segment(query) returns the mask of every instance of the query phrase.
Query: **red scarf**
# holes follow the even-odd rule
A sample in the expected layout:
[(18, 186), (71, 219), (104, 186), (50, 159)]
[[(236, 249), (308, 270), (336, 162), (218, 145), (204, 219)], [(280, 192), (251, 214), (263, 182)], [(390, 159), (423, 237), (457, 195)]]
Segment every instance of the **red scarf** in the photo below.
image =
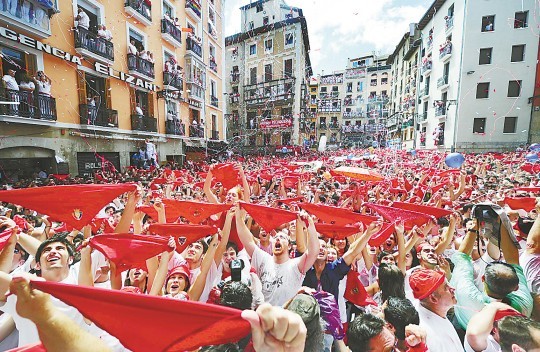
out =
[(283, 224), (297, 219), (297, 214), (293, 212), (281, 209), (273, 208), (265, 206), (252, 204), (243, 202), (240, 202), (240, 206), (247, 211), (260, 226), (268, 233), (275, 229), (279, 227)]
[(367, 226), (378, 218), (375, 217), (359, 214), (343, 208), (310, 203), (299, 203), (298, 206), (309, 213), (316, 216), (321, 221), (327, 223), (339, 225), (349, 225), (357, 222), (361, 222)]
[(181, 254), (188, 245), (206, 236), (214, 234), (218, 231), (215, 226), (203, 225), (181, 224), (151, 224), (148, 229), (149, 232), (162, 236), (171, 236), (175, 237), (177, 244), (176, 251)]
[(201, 223), (212, 215), (226, 211), (230, 209), (232, 205), (228, 204), (219, 204), (190, 201), (184, 201), (165, 199), (163, 201), (166, 207), (166, 212), (172, 212), (187, 219), (190, 223), (197, 224)]

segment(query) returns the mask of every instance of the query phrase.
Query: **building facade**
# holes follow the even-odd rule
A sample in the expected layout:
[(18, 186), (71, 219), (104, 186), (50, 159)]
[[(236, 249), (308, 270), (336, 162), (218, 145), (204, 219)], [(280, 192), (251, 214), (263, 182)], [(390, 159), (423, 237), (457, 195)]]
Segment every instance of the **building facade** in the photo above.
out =
[(0, 96), (0, 162), (4, 174), (24, 177), (41, 170), (52, 173), (91, 174), (97, 170), (113, 166), (118, 169), (131, 165), (133, 156), (148, 138), (156, 145), (158, 160), (182, 161), (185, 154), (200, 158), (202, 150), (219, 148), (217, 141), (224, 138), (222, 90), (223, 60), (223, 4), (221, 0), (189, 0), (182, 2), (163, 0), (155, 2), (131, 0), (124, 2), (111, 2), (99, 0), (45, 1), (28, 0), (23, 2), (4, 2), (0, 10), (0, 48), (2, 55), (0, 66), (3, 78)]
[(241, 15), (242, 31), (226, 38), (226, 93), (229, 97), (226, 101), (227, 121), (227, 138), (232, 147), (241, 153), (262, 152), (272, 152), (276, 150), (291, 150), (290, 147), (302, 144), (306, 134), (309, 135), (306, 122), (309, 102), (308, 88), (309, 78), (312, 74), (309, 56), (309, 43), (306, 20), (301, 9), (288, 6), (281, 0), (260, 0), (241, 7)]
[(481, 2), (458, 0), (454, 1), (436, 0), (418, 23), (417, 29), (421, 32), (420, 54), (418, 64), (421, 72), (417, 92), (417, 129), (416, 144), (419, 148), (474, 151), (509, 150), (527, 142), (531, 118), (531, 106), (528, 99), (534, 95), (535, 80), (534, 69), (538, 52), (538, 30), (533, 24), (539, 20), (534, 1), (510, 2), (502, 0), (491, 1), (489, 6)]

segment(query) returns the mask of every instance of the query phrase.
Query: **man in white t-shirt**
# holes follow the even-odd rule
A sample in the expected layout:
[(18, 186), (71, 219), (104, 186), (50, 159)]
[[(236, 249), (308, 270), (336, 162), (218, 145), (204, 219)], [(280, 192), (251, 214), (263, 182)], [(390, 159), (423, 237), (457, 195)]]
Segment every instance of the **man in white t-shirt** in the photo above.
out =
[(8, 74), (4, 75), (2, 79), (3, 79), (4, 83), (5, 83), (6, 89), (19, 91), (19, 86), (15, 78), (16, 71), (12, 69), (8, 69)]
[(428, 347), (429, 351), (446, 352), (463, 352), (463, 347), (458, 335), (452, 324), (447, 317), (447, 312), (457, 303), (454, 293), (454, 289), (449, 285), (444, 273), (438, 271), (427, 269), (419, 269), (410, 274), (409, 282), (415, 299), (419, 299), (417, 308), (420, 318), (420, 322), (419, 326), (425, 329), (427, 333), (426, 343)]
[(245, 223), (245, 210), (241, 210), (237, 208), (235, 213), (236, 225), (239, 237), (247, 252), (252, 258), (252, 267), (254, 267), (262, 283), (262, 291), (266, 302), (275, 305), (281, 306), (296, 295), (301, 286), (307, 270), (313, 266), (319, 252), (320, 245), (312, 217), (308, 217), (309, 224), (308, 229), (308, 247), (306, 251), (302, 256), (292, 259), (289, 257), (290, 245), (290, 239), (284, 232), (278, 232), (274, 237), (272, 241), (272, 247), (273, 255), (268, 254), (258, 247), (251, 233)]
[(90, 25), (90, 19), (89, 17), (83, 9), (79, 7), (78, 10), (78, 14), (76, 18), (78, 26), (88, 30)]

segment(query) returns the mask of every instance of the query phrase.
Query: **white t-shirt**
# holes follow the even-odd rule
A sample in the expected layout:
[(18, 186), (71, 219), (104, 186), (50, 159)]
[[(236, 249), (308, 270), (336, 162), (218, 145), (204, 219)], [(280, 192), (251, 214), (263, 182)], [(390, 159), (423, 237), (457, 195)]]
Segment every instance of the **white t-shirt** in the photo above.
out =
[(455, 329), (452, 324), (447, 318), (443, 318), (418, 304), (416, 307), (419, 314), (420, 322), (419, 326), (426, 330), (427, 334), (426, 341), (429, 351), (446, 352), (463, 352), (463, 346)]
[(482, 279), (483, 274), (484, 276), (485, 270), (486, 268), (489, 263), (493, 262), (494, 259), (490, 257), (487, 251), (480, 257), (480, 258), (472, 262), (473, 266), (473, 275), (475, 284), (480, 291), (481, 292), (485, 291), (484, 290), (484, 285)]
[(47, 81), (38, 81), (38, 92), (41, 94), (50, 95), (51, 89), (51, 84)]
[(30, 81), (29, 82), (25, 82), (23, 81), (19, 84), (19, 88), (23, 88), (28, 90), (32, 90), (32, 92), (35, 88), (35, 87), (34, 83)]
[(19, 86), (15, 78), (10, 75), (4, 75), (3, 78), (4, 83), (5, 81), (6, 87), (6, 88), (10, 90), (14, 90), (18, 91), (19, 90)]
[(131, 54), (136, 55), (138, 52), (136, 48), (133, 44), (129, 43), (128, 46), (128, 54)]
[(298, 291), (301, 287), (305, 275), (298, 270), (298, 265), (302, 257), (290, 259), (280, 265), (275, 262), (273, 257), (259, 248), (255, 248), (252, 257), (252, 265), (256, 270), (262, 284), (262, 291), (265, 298), (265, 302), (278, 306), (282, 306), (290, 299), (295, 296)]
[(525, 251), (524, 250), (519, 259), (520, 265), (523, 269), (527, 282), (529, 290), (532, 292), (540, 293), (540, 254), (530, 254)]
[(90, 23), (90, 19), (88, 15), (84, 11), (79, 12), (78, 15), (79, 16), (78, 25), (83, 28), (88, 30), (89, 28)]
[[(482, 351), (483, 352), (501, 352), (501, 348), (499, 344), (495, 341), (492, 335), (489, 335), (487, 339), (487, 348)], [(465, 338), (464, 343), (464, 348), (466, 352), (476, 352), (470, 345), (468, 342), (467, 338)]]

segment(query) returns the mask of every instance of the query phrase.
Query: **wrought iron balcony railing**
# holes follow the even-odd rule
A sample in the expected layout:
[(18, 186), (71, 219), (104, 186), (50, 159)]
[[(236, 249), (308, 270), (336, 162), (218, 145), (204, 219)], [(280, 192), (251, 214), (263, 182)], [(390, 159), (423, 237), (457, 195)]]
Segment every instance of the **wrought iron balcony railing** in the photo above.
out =
[(99, 108), (95, 106), (86, 104), (79, 104), (80, 124), (83, 125), (89, 125), (107, 127), (118, 127), (118, 111), (109, 109)]
[(75, 40), (75, 48), (85, 49), (110, 61), (114, 61), (114, 48), (113, 43), (84, 28), (79, 26), (74, 32)]
[(57, 119), (56, 103), (54, 98), (50, 96), (42, 94), (35, 94), (32, 92), (24, 90), (19, 91), (7, 89), (0, 87), (0, 101), (11, 103), (14, 104), (0, 104), (0, 115), (14, 116), (52, 121), (56, 121)]
[(143, 115), (136, 114), (132, 114), (131, 117), (132, 130), (144, 131), (149, 132), (157, 132), (157, 120), (154, 118)]
[(133, 54), (127, 54), (128, 62), (128, 70), (136, 71), (136, 72), (144, 75), (148, 77), (155, 78), (154, 63), (151, 62)]

